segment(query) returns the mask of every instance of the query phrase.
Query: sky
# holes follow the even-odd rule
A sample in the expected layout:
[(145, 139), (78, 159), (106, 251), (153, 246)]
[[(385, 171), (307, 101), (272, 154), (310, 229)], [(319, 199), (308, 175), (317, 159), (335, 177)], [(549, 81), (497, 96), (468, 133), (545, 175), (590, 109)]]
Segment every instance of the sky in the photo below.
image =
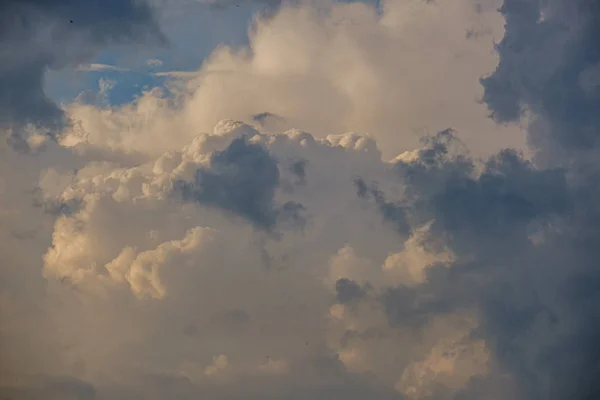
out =
[(0, 400), (158, 400), (167, 399), (248, 400), (590, 400), (600, 397), (600, 186), (600, 0), (396, 0), (366, 1), (314, 0), (3, 0), (0, 4)]

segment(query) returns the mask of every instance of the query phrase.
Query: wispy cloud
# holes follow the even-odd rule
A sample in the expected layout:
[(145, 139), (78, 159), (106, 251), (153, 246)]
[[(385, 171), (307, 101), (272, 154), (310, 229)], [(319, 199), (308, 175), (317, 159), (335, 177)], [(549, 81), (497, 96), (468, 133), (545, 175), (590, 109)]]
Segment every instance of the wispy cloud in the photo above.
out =
[(196, 71), (163, 71), (165, 72), (161, 72), (153, 73), (154, 76), (161, 77), (179, 78), (180, 79), (192, 78), (197, 76), (200, 74)]
[(129, 69), (105, 64), (93, 63), (91, 64), (86, 64), (78, 66), (76, 70), (80, 72), (99, 72), (106, 71), (125, 72), (130, 71)]

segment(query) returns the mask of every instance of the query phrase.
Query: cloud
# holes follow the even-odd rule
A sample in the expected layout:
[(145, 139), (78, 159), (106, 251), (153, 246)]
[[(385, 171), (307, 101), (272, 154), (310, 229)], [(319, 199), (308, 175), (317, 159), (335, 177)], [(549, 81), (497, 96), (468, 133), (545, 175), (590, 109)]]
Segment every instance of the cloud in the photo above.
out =
[[(532, 311), (538, 320), (528, 329), (545, 329), (540, 326), (552, 327), (556, 335), (553, 344), (535, 355), (545, 358), (539, 367), (543, 372), (543, 378), (522, 366), (522, 357), (518, 356), (503, 342), (505, 361), (515, 369), (521, 369), (522, 385), (528, 387), (530, 398), (546, 397), (553, 398), (593, 398), (599, 391), (597, 384), (597, 346), (589, 338), (597, 334), (598, 326), (593, 321), (597, 311), (589, 302), (596, 298), (597, 292), (583, 281), (596, 282), (597, 271), (587, 260), (595, 257), (595, 247), (590, 239), (595, 235), (594, 218), (595, 178), (596, 168), (591, 160), (597, 152), (596, 133), (600, 127), (597, 113), (592, 110), (599, 105), (593, 70), (600, 60), (597, 48), (599, 9), (595, 2), (579, 2), (565, 3), (553, 1), (542, 4), (535, 2), (505, 1), (502, 10), (507, 22), (505, 39), (499, 44), (500, 63), (494, 73), (482, 81), (485, 88), (485, 101), (498, 120), (513, 120), (522, 112), (532, 113), (529, 129), (529, 140), (536, 150), (538, 163), (549, 168), (563, 168), (567, 184), (566, 190), (557, 191), (546, 205), (554, 208), (566, 202), (572, 203), (560, 213), (564, 220), (543, 237), (542, 247), (547, 251), (560, 243), (565, 259), (558, 261), (541, 257), (548, 268), (565, 268), (560, 265), (576, 265), (570, 274), (561, 275), (562, 283), (555, 282), (561, 312), (553, 308), (548, 309), (534, 301), (520, 312), (523, 318)], [(541, 379), (549, 379), (548, 389), (554, 392), (550, 395), (541, 390)], [(557, 179), (557, 172), (546, 173), (545, 182)], [(505, 318), (494, 304), (492, 311), (500, 318)], [(564, 360), (569, 359), (569, 373), (565, 369)], [(508, 333), (514, 335), (526, 327)], [(564, 328), (568, 320), (571, 329)]]
[[(472, 2), (466, 0), (452, 3), (437, 3), (390, 1), (382, 4), (382, 12), (367, 4), (359, 2), (348, 3), (324, 2), (321, 8), (302, 4), (284, 6), (271, 17), (258, 17), (249, 31), (249, 48), (219, 46), (197, 71), (163, 73), (185, 78), (174, 83), (180, 96), (187, 99), (181, 104), (184, 109), (169, 126), (171, 150), (176, 150), (193, 138), (198, 131), (209, 132), (222, 119), (233, 119), (252, 122), (251, 117), (266, 112), (284, 117), (276, 120), (267, 118), (265, 128), (273, 132), (299, 128), (320, 137), (347, 132), (367, 133), (377, 140), (380, 149), (388, 159), (419, 145), (419, 138), (452, 127), (474, 154), (488, 156), (501, 147), (517, 147), (527, 152), (524, 132), (517, 126), (499, 125), (490, 119), (485, 104), (478, 102), (484, 94), (479, 78), (492, 72), (499, 61), (492, 45), (503, 37), (502, 19), (492, 6), (476, 8)], [(132, 133), (132, 144), (141, 149), (156, 139), (146, 140), (155, 131), (165, 131), (159, 124), (164, 120), (159, 109), (154, 126)], [(140, 118), (137, 112), (129, 113), (131, 105), (115, 112), (98, 114), (93, 118), (104, 125), (111, 125), (121, 115), (129, 119)], [(469, 39), (465, 37), (466, 29), (485, 27), (492, 33)], [(69, 112), (75, 118), (90, 122), (90, 118), (77, 115), (93, 111), (73, 105)], [(162, 109), (158, 99), (148, 96), (138, 103)], [(88, 125), (84, 127), (94, 137), (96, 126)]]
[(59, 106), (52, 101), (44, 92), (44, 74), (47, 69), (56, 69), (84, 64), (90, 60), (97, 50), (107, 45), (134, 42), (162, 41), (163, 38), (154, 19), (152, 10), (147, 3), (134, 1), (107, 1), (103, 2), (59, 0), (53, 1), (39, 1), (35, 0), (17, 1), (3, 1), (0, 10), (2, 28), (0, 32), (0, 52), (2, 56), (2, 67), (0, 71), (0, 84), (3, 88), (3, 93), (0, 97), (0, 125), (4, 128), (19, 128), (28, 123), (54, 129), (60, 128), (65, 121), (65, 116)]
[(86, 65), (82, 65), (77, 68), (77, 71), (89, 72), (110, 71), (116, 71), (120, 72), (129, 70), (125, 69), (116, 66), (103, 64), (91, 63), (93, 64)]
[(336, 281), (336, 285), (337, 299), (341, 304), (348, 303), (363, 296), (363, 289), (355, 282), (346, 278), (342, 278)]
[[(147, 92), (133, 103), (118, 107), (73, 103), (64, 108), (72, 123), (53, 140), (32, 126), (23, 138), (29, 150), (21, 154), (2, 144), (0, 192), (0, 258), (0, 311), (5, 322), (0, 330), (2, 390), (23, 398), (41, 387), (63, 396), (104, 399), (218, 398), (411, 399), (589, 399), (598, 396), (598, 202), (594, 104), (596, 52), (585, 52), (597, 32), (592, 3), (504, 0), (506, 31), (495, 58), (484, 33), (498, 34), (497, 2), (424, 3), (387, 1), (377, 10), (365, 4), (326, 3), (324, 13), (306, 5), (284, 6), (269, 19), (257, 19), (249, 49), (219, 48), (192, 78)], [(528, 157), (524, 148), (501, 149), (513, 139), (480, 147), (487, 135), (521, 131), (510, 124), (524, 124), (535, 157)], [(276, 123), (298, 127), (251, 126), (252, 117), (267, 111), (286, 118)], [(406, 137), (420, 123), (434, 134)], [(485, 106), (502, 125), (487, 120)], [(550, 52), (549, 43), (559, 43), (559, 52)], [(481, 35), (465, 34), (475, 28)]]
[(282, 120), (282, 118), (274, 114), (267, 112), (261, 112), (263, 113), (259, 113), (252, 116), (252, 120), (258, 122), (259, 124), (264, 125), (267, 120), (270, 119)]
[(40, 376), (29, 377), (27, 384), (22, 383), (16, 383), (12, 386), (3, 388), (2, 395), (8, 398), (14, 398), (19, 399), (24, 398), (37, 400), (38, 399), (67, 399), (90, 400), (96, 399), (96, 391), (93, 386), (86, 382), (71, 378), (56, 378)]
[(191, 185), (183, 182), (178, 187), (184, 200), (191, 200), (225, 209), (244, 217), (261, 227), (268, 228), (274, 224), (278, 213), (273, 202), (274, 191), (279, 184), (279, 172), (276, 161), (261, 146), (249, 143), (247, 138), (237, 138), (224, 151), (213, 154), (210, 159), (210, 165), (208, 169), (201, 168), (196, 171), (194, 181)]
[(148, 59), (146, 63), (150, 68), (154, 68), (159, 67), (163, 65), (163, 61), (159, 59)]
[(161, 77), (165, 77), (178, 78), (183, 79), (193, 77), (197, 75), (195, 71), (168, 71), (166, 72), (162, 72), (154, 73), (155, 76)]
[(495, 72), (482, 81), (485, 91), (484, 99), (495, 117), (501, 121), (513, 120), (525, 111), (531, 111), (535, 118), (548, 123), (536, 128), (532, 127), (530, 139), (539, 151), (552, 151), (546, 147), (559, 147), (565, 151), (580, 151), (588, 147), (597, 145), (595, 129), (599, 124), (598, 116), (595, 111), (599, 106), (598, 88), (594, 72), (600, 62), (600, 55), (596, 49), (596, 41), (599, 34), (598, 16), (598, 6), (595, 2), (577, 1), (568, 4), (558, 1), (551, 1), (544, 5), (534, 1), (505, 1), (501, 11), (506, 19), (506, 35), (498, 46), (500, 62)]
[[(390, 281), (388, 256), (404, 251), (395, 226), (386, 224), (379, 207), (365, 209), (365, 199), (355, 195), (355, 176), (365, 176), (397, 186), (393, 165), (383, 162), (374, 144), (354, 134), (337, 135), (323, 141), (298, 131), (275, 134), (259, 134), (247, 125), (224, 120), (211, 134), (201, 134), (178, 152), (168, 152), (147, 163), (127, 169), (111, 163), (89, 165), (79, 169), (66, 188), (53, 193), (48, 179), (44, 198), (57, 197), (60, 204), (80, 204), (71, 212), (61, 214), (54, 223), (51, 246), (44, 256), (44, 273), (51, 281), (68, 282), (76, 291), (59, 290), (60, 296), (85, 296), (109, 320), (89, 322), (88, 307), (75, 302), (72, 310), (51, 315), (66, 326), (74, 315), (84, 318), (72, 351), (85, 358), (86, 370), (97, 384), (105, 381), (97, 374), (106, 369), (137, 379), (159, 367), (191, 380), (195, 393), (212, 393), (211, 384), (222, 385), (236, 391), (248, 391), (245, 380), (259, 374), (263, 379), (288, 382), (291, 387), (310, 385), (321, 397), (329, 388), (309, 372), (314, 359), (333, 352), (341, 365), (324, 367), (328, 374), (351, 374), (370, 388), (370, 373), (387, 384), (370, 390), (409, 392), (431, 384), (429, 378), (418, 384), (387, 367), (392, 357), (407, 368), (443, 339), (455, 317), (438, 310), (435, 299), (427, 316), (451, 319), (437, 324), (419, 316), (421, 309), (408, 307), (403, 311), (420, 319), (426, 339), (413, 353), (393, 352), (379, 361), (378, 355), (409, 322), (389, 323), (393, 311), (380, 299), (391, 284), (416, 285), (413, 276), (398, 274)], [(139, 334), (154, 350), (142, 359), (142, 370), (126, 368), (127, 358), (116, 351)], [(276, 217), (275, 204), (302, 204), (307, 217), (302, 232)], [(297, 176), (282, 160), (306, 160), (305, 181), (289, 192), (276, 183)], [(197, 193), (190, 204), (172, 196), (173, 190), (181, 182), (188, 182)], [(457, 390), (465, 385), (471, 373), (459, 376), (445, 370), (442, 382)], [(114, 327), (109, 351), (105, 337), (91, 332), (106, 324)], [(126, 333), (111, 321), (128, 316), (135, 319)], [(406, 333), (399, 343), (412, 344), (421, 335)], [(277, 361), (277, 373), (264, 374), (276, 367), (263, 364), (266, 356)], [(423, 268), (418, 260), (406, 259), (407, 269)], [(185, 341), (203, 341), (192, 355)], [(278, 236), (264, 236), (259, 227), (278, 231)], [(330, 306), (349, 307), (328, 317)], [(137, 299), (146, 311), (133, 317)], [(228, 323), (219, 322), (227, 315), (244, 315)], [(141, 334), (151, 327), (158, 332), (155, 338)], [(164, 334), (181, 344), (165, 346)], [(163, 351), (169, 362), (154, 361)], [(429, 283), (421, 279), (413, 294)], [(114, 293), (108, 305), (102, 293)], [(271, 268), (264, 269), (265, 251)], [(104, 348), (102, 355), (87, 346)], [(467, 341), (460, 346), (482, 346)], [(176, 311), (163, 314), (163, 306)], [(363, 231), (364, 224), (372, 225), (369, 232)], [(119, 312), (107, 311), (118, 304)], [(219, 202), (210, 196), (221, 193)], [(214, 213), (218, 207), (227, 212)]]

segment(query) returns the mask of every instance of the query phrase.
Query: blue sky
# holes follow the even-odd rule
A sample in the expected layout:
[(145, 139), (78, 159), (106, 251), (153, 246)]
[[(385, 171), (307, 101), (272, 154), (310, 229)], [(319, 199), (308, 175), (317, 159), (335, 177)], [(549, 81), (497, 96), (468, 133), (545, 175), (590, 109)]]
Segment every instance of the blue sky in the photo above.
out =
[[(263, 7), (252, 2), (242, 2), (238, 7), (234, 6), (223, 9), (218, 9), (205, 5), (188, 6), (181, 10), (171, 10), (162, 17), (161, 26), (169, 41), (167, 46), (159, 48), (139, 48), (127, 46), (106, 49), (98, 54), (90, 63), (121, 67), (122, 71), (97, 71), (75, 73), (71, 70), (51, 71), (46, 76), (46, 86), (48, 94), (59, 101), (71, 101), (84, 90), (94, 92), (99, 90), (98, 82), (101, 78), (116, 82), (114, 88), (110, 90), (109, 97), (110, 104), (117, 105), (129, 102), (143, 90), (148, 87), (161, 86), (166, 78), (154, 76), (153, 73), (173, 71), (192, 71), (198, 69), (206, 57), (210, 55), (217, 45), (228, 45), (239, 46), (248, 44), (248, 29), (254, 13)], [(149, 60), (159, 60), (162, 64), (151, 66), (147, 65)]]
[[(265, 5), (251, 1), (243, 1), (222, 8), (198, 3), (180, 7), (174, 6), (164, 12), (160, 21), (162, 29), (169, 41), (167, 46), (159, 48), (134, 48), (127, 46), (119, 48), (109, 48), (100, 52), (90, 63), (113, 66), (124, 69), (120, 71), (111, 71), (107, 70), (75, 73), (71, 70), (51, 71), (46, 75), (46, 90), (50, 96), (60, 102), (71, 101), (83, 91), (98, 92), (100, 79), (114, 81), (114, 87), (109, 91), (108, 99), (111, 105), (120, 105), (130, 102), (145, 89), (163, 85), (167, 78), (153, 75), (154, 73), (174, 71), (196, 71), (217, 46), (248, 46), (248, 32), (255, 13), (268, 9)], [(151, 60), (159, 60), (162, 64), (150, 67), (147, 62)], [(377, 4), (370, 0), (362, 0), (368, 3)]]

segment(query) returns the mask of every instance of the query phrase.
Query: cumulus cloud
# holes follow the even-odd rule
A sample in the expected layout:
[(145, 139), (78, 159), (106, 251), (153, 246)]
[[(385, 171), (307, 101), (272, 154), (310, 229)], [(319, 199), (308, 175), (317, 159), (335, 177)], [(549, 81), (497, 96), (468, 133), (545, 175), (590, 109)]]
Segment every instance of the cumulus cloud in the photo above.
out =
[[(132, 103), (117, 107), (72, 103), (64, 111), (73, 122), (53, 139), (31, 126), (24, 137), (29, 152), (19, 153), (5, 144), (0, 147), (0, 231), (1, 393), (16, 398), (41, 398), (150, 399), (206, 397), (220, 399), (499, 399), (591, 399), (598, 396), (598, 306), (596, 153), (595, 82), (597, 12), (592, 3), (520, 0), (438, 3), (389, 0), (378, 11), (365, 4), (328, 3), (318, 10), (312, 5), (285, 6), (268, 19), (257, 19), (248, 49), (219, 48), (194, 76), (151, 91)], [(511, 138), (487, 144), (490, 135), (520, 131), (516, 124), (524, 124), (534, 158), (524, 148), (498, 149), (507, 145), (523, 145)], [(507, 24), (495, 58), (490, 49), (503, 15)], [(407, 137), (419, 124), (432, 134)]]

